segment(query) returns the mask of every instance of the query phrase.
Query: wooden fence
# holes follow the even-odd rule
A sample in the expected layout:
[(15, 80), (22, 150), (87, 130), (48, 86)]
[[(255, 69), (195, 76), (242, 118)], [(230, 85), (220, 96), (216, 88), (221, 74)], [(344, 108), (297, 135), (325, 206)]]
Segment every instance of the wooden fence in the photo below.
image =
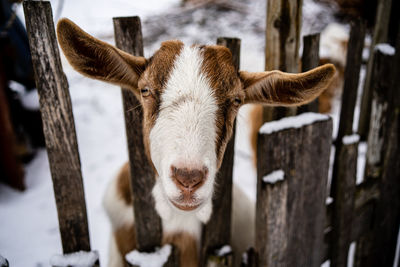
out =
[[(385, 50), (372, 48), (374, 60), (371, 72), (372, 107), (365, 178), (361, 184), (356, 184), (356, 177), (358, 153), (358, 140), (352, 129), (357, 90), (366, 25), (360, 20), (352, 24), (348, 52), (338, 138), (332, 143), (332, 122), (328, 116), (312, 113), (308, 113), (265, 124), (259, 133), (257, 173), (256, 234), (255, 247), (249, 249), (243, 258), (242, 266), (320, 266), (325, 260), (331, 260), (331, 266), (346, 266), (350, 242), (357, 242), (354, 266), (392, 266), (393, 262), (400, 219), (400, 182), (399, 149), (400, 77), (394, 70), (400, 70), (400, 53), (392, 54)], [(83, 184), (73, 116), (67, 81), (62, 69), (55, 35), (50, 3), (45, 1), (25, 1), (24, 9), (36, 79), (53, 182), (64, 254), (80, 251), (91, 251)], [(130, 91), (122, 90), (134, 200), (137, 246), (139, 251), (151, 251), (161, 243), (162, 232), (160, 219), (154, 209), (154, 204), (150, 193), (154, 183), (154, 176), (144, 154), (141, 126), (142, 108), (135, 108), (139, 103)], [(217, 257), (215, 251), (230, 243), (232, 177), (234, 136), (227, 148), (217, 183), (224, 187), (224, 191), (217, 191), (213, 206), (214, 211), (209, 223), (204, 227), (200, 260), (200, 266), (232, 266), (235, 253)], [(143, 55), (141, 25), (138, 17), (114, 18), (115, 39), (118, 47), (134, 55)], [(319, 35), (304, 37), (303, 70), (317, 66)], [(233, 38), (219, 38), (217, 43), (228, 47), (232, 52), (235, 65), (239, 70), (240, 40)], [(335, 145), (331, 191), (327, 191), (331, 143)], [(176, 266), (179, 252), (175, 249), (165, 266)], [(315, 110), (315, 103), (298, 112)], [(334, 199), (330, 204), (325, 202), (329, 194)], [(400, 51), (400, 33), (397, 42), (397, 51)], [(98, 259), (92, 266), (100, 266)]]

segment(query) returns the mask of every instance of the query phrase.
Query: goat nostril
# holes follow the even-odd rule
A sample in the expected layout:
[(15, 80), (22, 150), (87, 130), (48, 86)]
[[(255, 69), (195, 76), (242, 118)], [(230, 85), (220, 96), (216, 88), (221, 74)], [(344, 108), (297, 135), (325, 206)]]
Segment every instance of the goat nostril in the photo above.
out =
[(171, 165), (171, 176), (176, 185), (181, 189), (186, 191), (189, 190), (189, 191), (194, 190), (200, 186), (204, 181), (207, 177), (208, 173), (208, 168), (204, 167), (200, 169), (178, 168), (173, 165)]

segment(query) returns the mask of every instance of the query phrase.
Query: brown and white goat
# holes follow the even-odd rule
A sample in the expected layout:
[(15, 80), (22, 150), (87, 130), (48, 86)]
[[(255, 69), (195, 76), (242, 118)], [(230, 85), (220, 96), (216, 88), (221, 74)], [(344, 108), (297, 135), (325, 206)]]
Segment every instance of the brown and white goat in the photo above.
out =
[[(160, 49), (149, 59), (130, 55), (89, 35), (69, 20), (63, 19), (58, 23), (57, 32), (60, 45), (70, 64), (79, 72), (86, 76), (115, 84), (131, 90), (140, 101), (144, 111), (143, 125), (144, 141), (147, 155), (156, 172), (156, 181), (153, 191), (156, 209), (162, 220), (163, 232), (163, 243), (171, 242), (180, 249), (181, 266), (197, 266), (198, 254), (202, 225), (208, 221), (212, 212), (212, 199), (216, 174), (221, 164), (227, 143), (232, 134), (234, 120), (240, 106), (249, 103), (263, 103), (268, 105), (281, 106), (301, 105), (315, 99), (328, 84), (335, 71), (334, 66), (329, 64), (301, 74), (289, 74), (278, 71), (251, 73), (244, 71), (237, 72), (233, 66), (231, 53), (227, 48), (220, 46), (187, 46), (179, 41), (169, 41), (163, 42)], [(111, 221), (113, 230), (110, 258), (110, 266), (123, 266), (123, 254), (135, 248), (134, 231), (134, 221), (132, 211), (132, 198), (129, 188), (129, 170), (126, 164), (119, 175), (109, 187), (105, 197), (105, 206)], [(234, 209), (233, 226), (242, 225), (232, 238), (234, 247), (244, 247), (251, 241), (251, 235), (237, 235), (252, 224), (245, 220), (249, 217), (237, 215), (246, 207), (244, 195), (234, 191), (235, 199), (239, 195), (243, 198), (233, 202), (243, 208)]]

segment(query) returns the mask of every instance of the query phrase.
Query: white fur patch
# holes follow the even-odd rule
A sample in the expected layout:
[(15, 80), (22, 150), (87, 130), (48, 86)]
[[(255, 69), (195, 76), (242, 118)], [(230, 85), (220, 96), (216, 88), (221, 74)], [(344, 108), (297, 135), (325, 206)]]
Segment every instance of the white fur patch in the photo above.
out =
[[(170, 212), (182, 212), (172, 205), (168, 199), (175, 199), (180, 197), (180, 191), (170, 177), (171, 164), (179, 167), (200, 168), (206, 165), (209, 174), (207, 180), (195, 193), (195, 199), (203, 203), (200, 209), (204, 209), (201, 216), (204, 220), (211, 211), (211, 200), (216, 169), (216, 154), (215, 150), (216, 128), (216, 114), (218, 107), (209, 82), (207, 78), (201, 71), (203, 58), (198, 48), (185, 46), (175, 60), (174, 66), (161, 97), (160, 110), (155, 124), (150, 133), (150, 148), (152, 161), (159, 175), (159, 188), (153, 191), (160, 214), (163, 218), (171, 217)], [(188, 215), (192, 212), (183, 212)]]
[(130, 225), (134, 223), (133, 209), (133, 205), (127, 205), (124, 200), (120, 197), (121, 193), (116, 190), (118, 190), (117, 183), (117, 177), (115, 177), (110, 183), (107, 189), (103, 199), (103, 205), (111, 222), (112, 228), (114, 230), (116, 230), (123, 226)]

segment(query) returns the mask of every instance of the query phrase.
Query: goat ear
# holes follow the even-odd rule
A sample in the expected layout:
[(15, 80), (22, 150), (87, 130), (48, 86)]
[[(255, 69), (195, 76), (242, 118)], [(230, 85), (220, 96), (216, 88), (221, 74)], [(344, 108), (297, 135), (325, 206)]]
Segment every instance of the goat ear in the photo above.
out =
[(330, 83), (335, 72), (335, 67), (331, 64), (326, 64), (307, 72), (298, 74), (292, 74), (276, 71), (253, 73), (242, 71), (240, 71), (240, 77), (243, 83), (245, 92), (245, 103), (261, 103), (273, 106), (293, 106), (305, 104), (316, 98)]
[(136, 91), (139, 77), (145, 68), (146, 62), (146, 58), (133, 56), (114, 47), (91, 36), (85, 32), (70, 20), (64, 18), (58, 22), (57, 29), (58, 42), (67, 59), (75, 70), (88, 77), (112, 83), (122, 87), (132, 89)]

